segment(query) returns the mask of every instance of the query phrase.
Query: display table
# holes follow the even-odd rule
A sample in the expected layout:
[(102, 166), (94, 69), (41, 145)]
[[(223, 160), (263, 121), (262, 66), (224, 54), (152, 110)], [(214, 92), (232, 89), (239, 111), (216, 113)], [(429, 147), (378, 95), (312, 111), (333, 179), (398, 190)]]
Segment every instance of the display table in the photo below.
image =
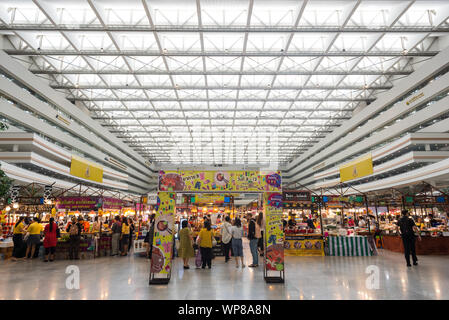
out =
[(324, 243), (323, 238), (321, 234), (286, 234), (284, 242), (284, 256), (324, 256)]
[(96, 256), (110, 256), (111, 252), (112, 244), (112, 234), (107, 233), (103, 233), (100, 238), (96, 240), (97, 245)]
[[(449, 255), (449, 237), (440, 237), (422, 236), (422, 241), (416, 240), (416, 255)], [(403, 243), (401, 237), (396, 235), (382, 235), (383, 248), (390, 251), (404, 253)]]
[[(80, 259), (90, 259), (95, 258), (95, 240), (93, 235), (86, 235), (81, 235), (79, 255)], [(64, 260), (69, 259), (69, 245), (70, 247), (69, 241), (58, 240), (56, 248), (55, 259), (58, 260)]]
[(328, 236), (329, 256), (372, 256), (375, 251), (375, 247), (373, 248), (368, 241), (368, 237), (364, 236)]

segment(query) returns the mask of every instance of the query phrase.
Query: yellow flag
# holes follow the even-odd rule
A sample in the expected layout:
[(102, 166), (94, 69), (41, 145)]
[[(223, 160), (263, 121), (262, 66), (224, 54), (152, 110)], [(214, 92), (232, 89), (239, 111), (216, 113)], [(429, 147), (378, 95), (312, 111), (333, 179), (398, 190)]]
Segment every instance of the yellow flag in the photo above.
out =
[(103, 183), (103, 167), (97, 164), (88, 161), (82, 158), (72, 155), (70, 174), (81, 178), (98, 182)]
[(372, 154), (369, 154), (345, 164), (340, 167), (340, 181), (342, 182), (351, 180), (363, 177), (369, 175), (373, 174)]

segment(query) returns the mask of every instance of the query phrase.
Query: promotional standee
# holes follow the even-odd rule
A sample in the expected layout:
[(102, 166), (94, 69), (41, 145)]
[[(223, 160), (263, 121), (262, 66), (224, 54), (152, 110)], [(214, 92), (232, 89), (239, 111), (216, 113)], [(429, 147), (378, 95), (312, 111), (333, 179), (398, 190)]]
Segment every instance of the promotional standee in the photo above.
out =
[(173, 253), (174, 235), (174, 218), (176, 210), (175, 204), (176, 202), (176, 194), (171, 192), (159, 192), (158, 194), (153, 243), (149, 284), (165, 284), (169, 282), (171, 275)]
[(264, 193), (263, 196), (264, 200), (265, 228), (264, 238), (265, 243), (264, 246), (265, 250), (264, 257), (264, 277), (267, 282), (284, 282), (284, 251), (283, 216), (283, 210), (282, 208), (283, 198), (281, 193)]
[(265, 250), (264, 259), (264, 277), (267, 282), (284, 282), (284, 239), (282, 217), (282, 187), (280, 171), (169, 171), (159, 171), (159, 180), (158, 206), (156, 216), (156, 224), (153, 245), (152, 260), (150, 276), (150, 284), (168, 283), (170, 279), (174, 237), (173, 233), (174, 223), (176, 192), (199, 193), (227, 193), (250, 192), (263, 193), (265, 219), (266, 223), (264, 237)]

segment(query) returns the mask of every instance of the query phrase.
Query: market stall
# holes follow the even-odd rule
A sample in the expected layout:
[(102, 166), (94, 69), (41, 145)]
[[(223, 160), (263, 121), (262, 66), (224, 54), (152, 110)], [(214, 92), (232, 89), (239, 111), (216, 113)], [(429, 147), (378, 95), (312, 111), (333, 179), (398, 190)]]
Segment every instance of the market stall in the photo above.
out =
[(320, 203), (312, 203), (311, 191), (303, 190), (284, 190), (283, 197), (284, 219), (288, 219), (287, 225), (285, 229), (284, 252), (285, 256), (324, 256), (324, 239), (321, 226)]
[[(429, 236), (422, 236), (420, 241), (416, 240), (416, 255), (449, 255), (449, 234), (446, 236), (435, 237)], [(396, 235), (383, 235), (383, 248), (390, 251), (404, 253), (404, 249), (402, 240), (400, 236)]]

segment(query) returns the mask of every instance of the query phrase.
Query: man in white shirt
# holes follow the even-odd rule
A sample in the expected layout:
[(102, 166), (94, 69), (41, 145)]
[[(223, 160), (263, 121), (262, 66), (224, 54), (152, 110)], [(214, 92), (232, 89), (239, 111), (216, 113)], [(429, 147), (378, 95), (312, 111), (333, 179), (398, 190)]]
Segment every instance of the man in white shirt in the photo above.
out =
[(359, 218), (358, 226), (363, 228), (366, 227), (366, 222), (364, 218), (362, 217)]
[(228, 262), (230, 259), (230, 254), (232, 235), (231, 230), (230, 217), (226, 216), (222, 226), (221, 229), (221, 236), (224, 254), (225, 258), (225, 262)]

